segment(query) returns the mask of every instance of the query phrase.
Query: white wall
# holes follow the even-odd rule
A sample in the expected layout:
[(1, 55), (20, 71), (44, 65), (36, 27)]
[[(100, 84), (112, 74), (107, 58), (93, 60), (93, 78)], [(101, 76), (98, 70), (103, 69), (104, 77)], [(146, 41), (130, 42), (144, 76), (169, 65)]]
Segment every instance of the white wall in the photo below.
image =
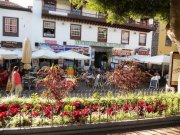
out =
[[(33, 13), (22, 11), (0, 9), (0, 26), (2, 26), (2, 17), (4, 16), (17, 17), (19, 18), (19, 37), (10, 37), (2, 36), (2, 30), (0, 30), (0, 40), (3, 41), (16, 41), (21, 42), (23, 41), (25, 37), (29, 37), (31, 41), (33, 50), (34, 48), (35, 42), (45, 43), (45, 40), (56, 40), (58, 44), (63, 44), (63, 41), (65, 41), (70, 45), (74, 45), (75, 41), (70, 39), (70, 24), (80, 24), (81, 26), (81, 40), (88, 41), (93, 41), (97, 42), (98, 27), (103, 27), (101, 26), (94, 25), (88, 24), (84, 24), (80, 23), (70, 22), (60, 20), (44, 19), (41, 18), (42, 10), (42, 1), (40, 0), (34, 0), (33, 7)], [(47, 38), (43, 37), (43, 20), (54, 21), (56, 22), (56, 31), (55, 38)], [(118, 29), (110, 27), (105, 27), (108, 28), (108, 33), (107, 42), (110, 43), (116, 43), (121, 44), (121, 33), (122, 29)], [(129, 45), (125, 45), (126, 50), (127, 49), (138, 49), (136, 48), (141, 47), (143, 46), (139, 46), (139, 32), (137, 31), (130, 31), (130, 36)], [(151, 50), (152, 38), (152, 32), (148, 32), (147, 35), (146, 46), (143, 47), (150, 48)]]
[[(24, 37), (29, 37), (31, 39), (32, 37), (31, 32), (32, 28), (31, 23), (32, 25), (32, 13), (30, 12), (21, 11), (15, 10), (1, 9), (0, 7), (0, 28), (1, 26), (0, 31), (0, 41), (11, 41), (24, 42), (22, 41), (26, 38)], [(7, 36), (3, 36), (3, 16), (12, 17), (20, 18), (19, 19), (19, 36), (17, 37)]]

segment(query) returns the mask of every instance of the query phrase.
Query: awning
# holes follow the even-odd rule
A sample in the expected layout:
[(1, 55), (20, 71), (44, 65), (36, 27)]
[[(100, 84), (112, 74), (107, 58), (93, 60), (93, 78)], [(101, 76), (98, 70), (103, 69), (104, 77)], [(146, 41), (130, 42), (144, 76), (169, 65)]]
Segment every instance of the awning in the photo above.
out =
[(17, 54), (9, 50), (1, 49), (0, 50), (0, 57), (3, 59), (17, 59), (18, 58)]
[(44, 58), (45, 59), (58, 59), (58, 57), (57, 53), (54, 52), (48, 49), (41, 49), (39, 50), (38, 50), (32, 53), (32, 59)]
[(91, 57), (78, 53), (70, 50), (68, 51), (57, 53), (57, 54), (59, 58), (68, 59), (75, 60), (73, 59), (78, 60), (84, 60), (91, 59)]

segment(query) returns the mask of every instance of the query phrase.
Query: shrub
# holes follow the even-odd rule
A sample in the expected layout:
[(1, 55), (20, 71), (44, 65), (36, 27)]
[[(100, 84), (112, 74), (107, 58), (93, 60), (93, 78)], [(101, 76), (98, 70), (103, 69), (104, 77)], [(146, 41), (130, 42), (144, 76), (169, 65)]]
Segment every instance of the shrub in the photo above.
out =
[(43, 85), (44, 86), (47, 88), (47, 93), (46, 95), (51, 98), (54, 98), (58, 100), (62, 100), (67, 93), (68, 91), (72, 90), (75, 86), (77, 82), (78, 81), (74, 78), (73, 78), (69, 80), (67, 80), (67, 79), (63, 77), (64, 73), (64, 71), (63, 70), (58, 67), (60, 66), (54, 66), (53, 64), (53, 66), (41, 69), (39, 72), (43, 72), (42, 71), (46, 73), (46, 76), (38, 81), (37, 86), (38, 87)]

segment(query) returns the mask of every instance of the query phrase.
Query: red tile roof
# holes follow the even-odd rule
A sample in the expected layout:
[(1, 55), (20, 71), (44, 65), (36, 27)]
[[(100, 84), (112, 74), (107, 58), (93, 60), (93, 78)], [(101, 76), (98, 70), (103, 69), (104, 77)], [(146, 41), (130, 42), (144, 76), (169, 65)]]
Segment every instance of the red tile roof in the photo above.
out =
[(31, 9), (26, 8), (19, 5), (15, 3), (7, 1), (2, 1), (0, 0), (0, 8), (8, 9), (17, 10), (25, 11), (32, 12)]

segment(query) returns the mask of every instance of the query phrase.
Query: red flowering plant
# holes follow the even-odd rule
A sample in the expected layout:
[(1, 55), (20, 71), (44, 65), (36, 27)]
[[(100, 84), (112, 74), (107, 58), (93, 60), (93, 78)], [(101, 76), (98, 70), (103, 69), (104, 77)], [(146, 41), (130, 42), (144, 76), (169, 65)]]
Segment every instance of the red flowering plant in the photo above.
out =
[(7, 114), (8, 106), (5, 104), (0, 104), (0, 123), (4, 124), (6, 117), (7, 119)]
[(43, 69), (43, 72), (46, 72), (46, 76), (44, 78), (40, 78), (37, 83), (37, 88), (42, 85), (46, 87), (47, 91), (47, 96), (51, 97), (49, 98), (54, 98), (58, 100), (61, 100), (66, 95), (68, 91), (73, 90), (77, 83), (77, 80), (74, 78), (69, 79), (62, 77), (64, 76), (64, 72), (63, 70), (58, 67), (60, 66), (54, 66), (53, 64), (53, 66), (41, 69), (39, 72), (42, 72)]
[(113, 84), (115, 87), (116, 85), (119, 89), (131, 91), (133, 90), (147, 79), (144, 78), (146, 77), (144, 72), (139, 68), (138, 63), (130, 61), (131, 62), (127, 61), (123, 61), (119, 67), (118, 67), (111, 73), (110, 73), (108, 77), (112, 85)]
[(137, 115), (143, 116), (144, 116), (144, 115), (146, 112), (146, 107), (147, 103), (143, 100), (141, 100), (137, 102), (134, 107), (133, 111), (137, 113), (139, 114)]
[(15, 103), (14, 104), (10, 104), (9, 106), (8, 115), (12, 117), (14, 116), (21, 111), (21, 109), (20, 105), (19, 105)]
[(167, 104), (163, 103), (161, 102), (163, 101), (157, 100), (155, 103), (156, 106), (155, 111), (157, 111), (159, 114), (163, 114), (161, 113), (167, 109)]

